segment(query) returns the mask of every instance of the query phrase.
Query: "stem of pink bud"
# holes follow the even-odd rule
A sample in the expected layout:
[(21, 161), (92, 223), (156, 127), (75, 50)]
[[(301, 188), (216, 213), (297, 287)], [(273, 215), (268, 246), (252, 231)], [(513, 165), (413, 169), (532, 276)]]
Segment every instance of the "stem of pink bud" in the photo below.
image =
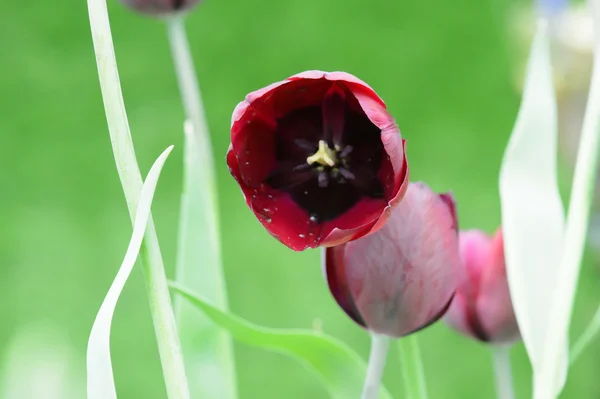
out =
[(497, 399), (514, 399), (514, 392), (512, 378), (512, 370), (510, 360), (510, 347), (500, 346), (492, 347), (492, 352), (494, 369), (496, 381)]
[(418, 342), (417, 334), (412, 334), (398, 340), (398, 347), (400, 355), (400, 359), (405, 395), (406, 398), (417, 399), (428, 399), (425, 377)]
[(389, 345), (390, 338), (384, 335), (372, 334), (371, 336), (372, 342), (366, 378), (362, 395), (362, 399), (377, 399), (383, 373), (385, 366)]

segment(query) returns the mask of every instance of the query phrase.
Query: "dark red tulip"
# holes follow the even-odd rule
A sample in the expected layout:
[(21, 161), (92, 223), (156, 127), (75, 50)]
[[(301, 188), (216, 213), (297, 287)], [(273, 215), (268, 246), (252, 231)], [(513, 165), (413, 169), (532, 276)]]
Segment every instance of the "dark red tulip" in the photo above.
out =
[(380, 98), (368, 85), (350, 74), (338, 72), (307, 71), (249, 94), (235, 109), (232, 116), (231, 143), (227, 155), (229, 169), (241, 188), (248, 205), (268, 232), (293, 250), (336, 245), (364, 236), (381, 228), (390, 214), (392, 207), (399, 203), (405, 192), (408, 180), (408, 167), (400, 131)]
[(463, 279), (460, 285), (455, 298), (444, 320), (448, 324), (458, 331), (468, 336), (481, 341), (500, 344), (508, 344), (520, 339), (520, 335), (510, 296), (506, 273), (502, 232), (500, 228), (495, 235), (491, 238), (479, 230), (461, 231), (459, 240), (461, 257), (463, 266)]
[(356, 323), (373, 332), (394, 337), (401, 337), (429, 326), (443, 316), (450, 304), (459, 283), (460, 271), (455, 203), (451, 194), (436, 194), (423, 183), (411, 183), (403, 200), (393, 210), (387, 223), (375, 233), (357, 240), (326, 249), (325, 259), (325, 274), (332, 294), (340, 306)]
[(152, 15), (166, 15), (172, 13), (184, 11), (192, 7), (200, 1), (198, 0), (119, 0), (127, 6), (141, 13)]

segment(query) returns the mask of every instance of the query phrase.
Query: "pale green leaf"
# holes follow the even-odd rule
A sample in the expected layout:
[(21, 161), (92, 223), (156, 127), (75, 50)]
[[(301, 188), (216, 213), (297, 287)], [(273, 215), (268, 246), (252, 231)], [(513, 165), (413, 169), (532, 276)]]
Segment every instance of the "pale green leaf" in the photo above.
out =
[(139, 253), (150, 214), (152, 201), (160, 173), (165, 162), (173, 147), (169, 146), (158, 158), (153, 165), (142, 187), (135, 219), (133, 231), (127, 251), (121, 266), (99, 310), (93, 325), (88, 342), (86, 362), (87, 366), (87, 399), (117, 399), (110, 353), (110, 335), (112, 319), (118, 299), (133, 268)]
[(564, 248), (558, 272), (557, 284), (553, 300), (549, 306), (552, 308), (552, 317), (547, 332), (543, 374), (539, 381), (540, 398), (549, 397), (546, 393), (547, 388), (561, 371), (561, 353), (560, 342), (568, 338), (569, 327), (572, 315), (575, 296), (587, 233), (590, 213), (597, 174), (598, 158), (600, 147), (600, 0), (594, 0), (590, 3), (595, 29), (594, 52), (594, 61), (588, 98), (583, 122), (573, 180), (564, 239)]
[[(532, 46), (521, 106), (518, 115), (517, 121), (505, 152), (500, 172), (500, 193), (502, 209), (502, 220), (508, 280), (513, 304), (523, 340), (535, 373), (543, 367), (546, 335), (553, 310), (552, 301), (557, 283), (557, 274), (562, 253), (565, 223), (564, 210), (557, 183), (557, 109), (552, 74), (547, 24), (543, 19), (538, 24), (538, 30)], [(565, 379), (553, 383), (560, 392)], [(566, 370), (566, 353), (563, 353), (563, 370)]]
[[(285, 354), (299, 361), (318, 376), (324, 384), (330, 394), (331, 398), (338, 399), (359, 398), (363, 388), (363, 383), (366, 373), (366, 364), (353, 350), (339, 340), (321, 333), (308, 330), (282, 329), (269, 328), (256, 325), (217, 308), (182, 286), (171, 282), (171, 287), (201, 311), (218, 326), (226, 330), (237, 340), (249, 345)], [(379, 399), (391, 399), (390, 394), (382, 387), (379, 394)]]
[(80, 399), (85, 393), (84, 377), (75, 348), (70, 344), (67, 331), (51, 324), (37, 322), (17, 329), (8, 343), (0, 369), (0, 399), (24, 399), (28, 398), (53, 399)]
[[(219, 233), (217, 221), (215, 193), (211, 192), (214, 188), (214, 184), (207, 184), (198, 143), (191, 123), (186, 122), (185, 127), (184, 164), (184, 178), (179, 229), (176, 277), (176, 281), (192, 288), (223, 309), (227, 309), (227, 303), (220, 251)], [(214, 325), (205, 315), (201, 314), (188, 302), (176, 297), (174, 303), (180, 339), (191, 393), (195, 397), (211, 399), (234, 399), (237, 395), (235, 369), (231, 338), (226, 332)]]

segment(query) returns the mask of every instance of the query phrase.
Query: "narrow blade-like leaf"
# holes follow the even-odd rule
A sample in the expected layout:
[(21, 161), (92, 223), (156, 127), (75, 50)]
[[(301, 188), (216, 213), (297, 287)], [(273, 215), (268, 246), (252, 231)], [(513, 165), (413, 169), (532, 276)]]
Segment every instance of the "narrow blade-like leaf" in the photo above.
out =
[[(176, 280), (202, 294), (222, 309), (227, 309), (227, 302), (220, 250), (219, 234), (216, 214), (216, 193), (212, 192), (215, 186), (204, 181), (209, 177), (203, 170), (204, 163), (200, 158), (202, 154), (191, 123), (185, 123), (184, 174), (184, 185), (181, 200), (181, 212), (179, 228)], [(180, 338), (191, 392), (193, 396), (209, 399), (234, 399), (237, 395), (232, 339), (226, 332), (214, 325), (205, 315), (201, 314), (188, 302), (176, 297), (174, 303)]]
[(53, 399), (81, 399), (85, 390), (80, 362), (73, 346), (69, 341), (67, 331), (51, 324), (37, 322), (17, 329), (8, 343), (0, 369), (0, 399), (23, 399), (30, 398)]
[(102, 304), (94, 322), (89, 338), (87, 350), (87, 399), (117, 399), (113, 375), (110, 351), (110, 334), (112, 319), (118, 299), (131, 272), (138, 256), (150, 214), (151, 205), (160, 173), (165, 162), (173, 147), (169, 146), (159, 157), (153, 165), (143, 185), (136, 214), (132, 236), (123, 262)]
[(594, 22), (595, 37), (594, 44), (594, 63), (592, 72), (591, 81), (581, 133), (570, 198), (567, 222), (564, 237), (564, 248), (558, 272), (557, 284), (553, 300), (550, 304), (552, 308), (552, 317), (546, 332), (544, 368), (540, 382), (540, 398), (550, 397), (546, 393), (547, 388), (561, 371), (561, 363), (563, 354), (560, 349), (560, 342), (568, 338), (568, 333), (572, 315), (573, 307), (589, 222), (589, 218), (597, 174), (598, 159), (600, 143), (600, 0), (589, 1)]
[[(182, 286), (171, 282), (171, 288), (181, 295), (201, 311), (218, 326), (226, 330), (237, 340), (249, 345), (289, 355), (302, 363), (309, 369), (316, 373), (325, 385), (332, 398), (337, 399), (359, 398), (362, 391), (364, 378), (366, 373), (366, 364), (355, 352), (342, 342), (326, 335), (308, 330), (277, 329), (258, 326), (217, 308)], [(390, 394), (382, 387), (379, 394), (379, 399), (391, 399)]]
[[(551, 304), (556, 286), (559, 263), (562, 255), (565, 219), (563, 205), (559, 194), (557, 178), (557, 109), (553, 82), (546, 20), (541, 20), (532, 47), (522, 101), (516, 124), (505, 152), (500, 172), (500, 192), (502, 211), (502, 219), (508, 280), (513, 304), (523, 340), (535, 373), (542, 368), (545, 339), (553, 309)], [(564, 382), (560, 380), (557, 384), (559, 392)]]

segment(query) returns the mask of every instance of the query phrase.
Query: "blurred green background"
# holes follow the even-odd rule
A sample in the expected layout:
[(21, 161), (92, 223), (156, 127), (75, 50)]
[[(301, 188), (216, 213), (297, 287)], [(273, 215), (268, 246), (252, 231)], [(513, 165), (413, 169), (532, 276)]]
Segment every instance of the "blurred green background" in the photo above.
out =
[[(367, 335), (350, 321), (332, 300), (322, 277), (317, 251), (294, 253), (271, 238), (250, 213), (225, 165), (231, 111), (246, 93), (306, 69), (345, 70), (368, 82), (384, 98), (407, 140), (412, 180), (426, 180), (435, 190), (452, 190), (457, 197), (461, 227), (495, 230), (500, 220), (497, 178), (501, 157), (518, 110), (519, 96), (513, 85), (514, 62), (504, 28), (511, 2), (498, 0), (413, 1), (305, 0), (275, 1), (209, 0), (189, 16), (188, 27), (204, 97), (217, 163), (225, 267), (232, 311), (250, 320), (267, 326), (311, 328), (320, 319), (323, 330), (347, 342), (367, 358), (369, 341)], [(100, 93), (85, 1), (3, 2), (0, 29), (0, 110), (0, 212), (0, 355), (21, 328), (41, 321), (56, 331), (72, 350), (76, 378), (83, 378), (85, 346), (94, 317), (125, 253), (132, 228), (112, 156)], [(132, 14), (114, 0), (108, 2), (124, 94), (139, 161), (144, 175), (160, 152), (172, 143), (176, 146), (159, 183), (153, 209), (168, 274), (172, 275), (175, 259), (182, 156), (182, 113), (163, 23)], [(112, 336), (112, 355), (120, 399), (161, 399), (166, 397), (140, 270), (135, 269), (116, 310)], [(419, 334), (431, 398), (494, 398), (490, 352), (439, 324)], [(235, 344), (241, 398), (326, 398), (326, 392), (313, 376), (289, 358)], [(573, 368), (562, 398), (600, 398), (600, 344), (594, 344)], [(572, 332), (576, 337), (600, 303), (598, 269), (590, 256), (584, 265)], [(513, 350), (515, 382), (519, 398), (530, 396), (530, 368), (522, 344)], [(395, 397), (403, 397), (398, 355), (391, 351), (384, 382)], [(40, 334), (37, 343), (53, 345), (49, 335)]]

